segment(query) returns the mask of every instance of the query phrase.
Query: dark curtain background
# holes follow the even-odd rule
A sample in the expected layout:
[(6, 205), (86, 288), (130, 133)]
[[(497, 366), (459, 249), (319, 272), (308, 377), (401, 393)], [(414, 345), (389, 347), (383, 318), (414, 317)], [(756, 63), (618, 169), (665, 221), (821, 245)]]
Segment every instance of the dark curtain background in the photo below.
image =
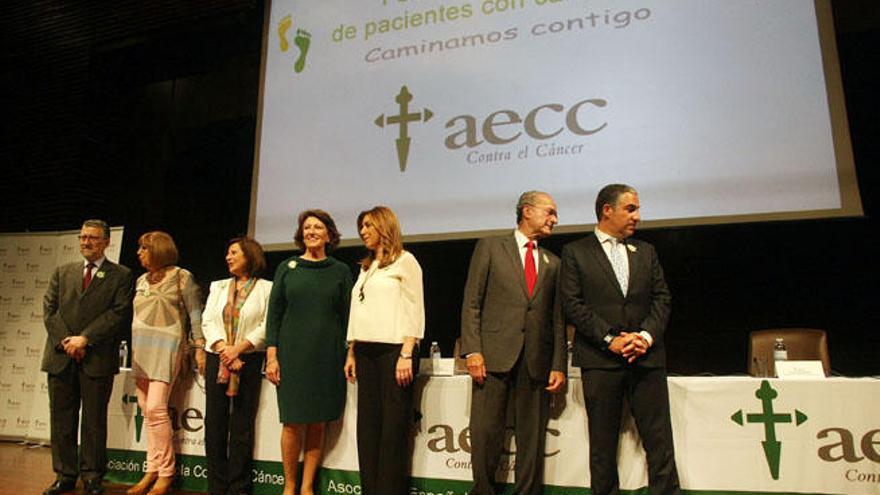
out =
[[(184, 265), (204, 282), (225, 276), (223, 258), (226, 240), (247, 230), (256, 124), (264, 3), (258, 0), (72, 2), (56, 0), (10, 1), (0, 4), (0, 102), (3, 112), (0, 136), (0, 232), (76, 229), (84, 218), (99, 217), (127, 229), (122, 244), (122, 262), (140, 272), (134, 253), (139, 234), (152, 229), (168, 230), (177, 240)], [(876, 210), (878, 138), (880, 43), (880, 5), (871, 0), (832, 1), (849, 122), (865, 214), (863, 218), (659, 229), (640, 232), (639, 236), (657, 245), (674, 297), (673, 315), (667, 335), (670, 372), (688, 374), (745, 372), (748, 331), (777, 326), (809, 326), (828, 330), (833, 369), (844, 375), (880, 374), (877, 301)], [(426, 340), (439, 340), (447, 356), (458, 333), (461, 293), (474, 240), (412, 244), (408, 246), (424, 266), (428, 326)], [(363, 254), (357, 247), (339, 250), (338, 258), (353, 263)], [(552, 237), (547, 243), (555, 252), (578, 235)], [(269, 270), (292, 253), (272, 253)]]

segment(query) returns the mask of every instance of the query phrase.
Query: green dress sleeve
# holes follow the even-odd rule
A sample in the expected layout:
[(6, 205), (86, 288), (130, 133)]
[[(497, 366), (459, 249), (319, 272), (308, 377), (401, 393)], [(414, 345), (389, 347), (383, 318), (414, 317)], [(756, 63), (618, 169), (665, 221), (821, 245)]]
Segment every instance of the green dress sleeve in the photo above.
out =
[(270, 293), (266, 321), (266, 338), (265, 343), (266, 347), (277, 347), (280, 328), (287, 305), (284, 287), (284, 281), (287, 269), (288, 269), (286, 260), (277, 267), (274, 277), (272, 289)]
[(340, 262), (340, 269), (343, 273), (342, 274), (340, 286), (340, 298), (339, 296), (340, 305), (338, 309), (341, 316), (341, 318), (343, 333), (348, 327), (348, 322), (349, 318), (351, 293), (354, 283), (351, 270), (345, 263)]

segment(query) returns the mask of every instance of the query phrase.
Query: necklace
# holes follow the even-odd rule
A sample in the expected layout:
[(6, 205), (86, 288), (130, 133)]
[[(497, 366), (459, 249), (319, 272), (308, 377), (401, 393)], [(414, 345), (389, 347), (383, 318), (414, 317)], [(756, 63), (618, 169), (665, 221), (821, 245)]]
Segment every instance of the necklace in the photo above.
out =
[(363, 303), (365, 299), (365, 286), (368, 281), (375, 273), (377, 269), (378, 265), (378, 261), (374, 261), (366, 273), (362, 284), (359, 289), (359, 293), (358, 298), (361, 303)]
[(149, 271), (146, 278), (149, 284), (153, 285), (159, 283), (164, 277), (167, 270), (166, 268), (162, 268), (162, 269), (150, 272)]

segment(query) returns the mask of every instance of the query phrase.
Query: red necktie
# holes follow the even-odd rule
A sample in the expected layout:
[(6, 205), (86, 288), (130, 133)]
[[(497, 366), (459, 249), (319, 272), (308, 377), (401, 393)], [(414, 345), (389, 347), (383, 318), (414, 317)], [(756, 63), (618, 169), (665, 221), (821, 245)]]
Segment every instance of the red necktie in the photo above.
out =
[(92, 271), (95, 267), (94, 263), (89, 262), (87, 266), (87, 270), (83, 279), (82, 289), (85, 290), (89, 287), (92, 279)]
[(533, 251), (534, 249), (534, 243), (530, 241), (527, 244), (527, 251), (526, 251), (524, 264), (525, 278), (527, 285), (529, 298), (533, 295), (534, 289), (537, 279), (537, 275)]

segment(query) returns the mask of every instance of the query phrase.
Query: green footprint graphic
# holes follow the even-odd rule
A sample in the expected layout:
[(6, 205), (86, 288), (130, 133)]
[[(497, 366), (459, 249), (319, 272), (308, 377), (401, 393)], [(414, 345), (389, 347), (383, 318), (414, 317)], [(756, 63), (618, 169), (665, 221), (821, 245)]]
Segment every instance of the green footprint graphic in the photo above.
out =
[(310, 33), (302, 29), (298, 29), (297, 34), (294, 40), (294, 44), (299, 48), (300, 52), (299, 58), (295, 61), (294, 69), (296, 73), (301, 73), (305, 66), (306, 58), (310, 44)]

